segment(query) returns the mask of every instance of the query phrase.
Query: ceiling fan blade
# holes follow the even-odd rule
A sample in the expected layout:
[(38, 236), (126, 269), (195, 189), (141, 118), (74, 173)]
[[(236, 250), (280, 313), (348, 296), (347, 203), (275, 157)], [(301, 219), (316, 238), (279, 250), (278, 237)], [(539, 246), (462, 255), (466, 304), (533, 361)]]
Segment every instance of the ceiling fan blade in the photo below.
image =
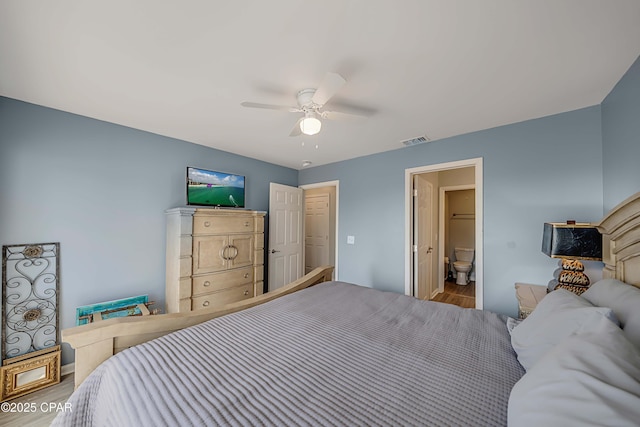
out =
[(301, 110), (297, 108), (293, 107), (283, 106), (278, 105), (266, 104), (250, 102), (241, 102), (241, 106), (245, 107), (254, 108), (269, 109), (290, 112), (301, 112)]
[(367, 120), (368, 117), (361, 115), (345, 113), (332, 111), (323, 111), (320, 116), (324, 119), (340, 121), (361, 122)]
[(328, 102), (331, 97), (333, 97), (346, 82), (344, 78), (338, 74), (329, 72), (325, 76), (322, 82), (316, 91), (312, 98), (313, 102), (321, 106)]
[(300, 126), (301, 120), (302, 122), (303, 118), (300, 118), (296, 123), (293, 128), (289, 136), (292, 137), (298, 136), (302, 134)]

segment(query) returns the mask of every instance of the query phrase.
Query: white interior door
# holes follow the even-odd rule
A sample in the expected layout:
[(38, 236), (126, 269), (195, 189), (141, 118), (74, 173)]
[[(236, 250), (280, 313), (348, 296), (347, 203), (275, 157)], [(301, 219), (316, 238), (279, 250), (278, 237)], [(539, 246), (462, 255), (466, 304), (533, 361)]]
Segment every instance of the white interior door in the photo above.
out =
[(302, 221), (303, 207), (303, 189), (274, 183), (270, 183), (269, 220), (269, 241), (268, 252), (269, 278), (268, 287), (270, 292), (303, 276), (303, 225)]
[(414, 234), (415, 238), (414, 245), (416, 251), (414, 255), (415, 263), (415, 297), (422, 299), (430, 299), (435, 292), (434, 288), (433, 279), (434, 270), (433, 267), (433, 234), (432, 199), (433, 185), (420, 175), (414, 175), (414, 182), (415, 195), (414, 200), (414, 209), (415, 213), (414, 218)]
[(321, 194), (317, 195), (306, 195), (305, 201), (305, 274), (317, 267), (331, 264), (329, 257), (330, 250), (329, 246), (330, 222), (330, 213), (329, 208), (330, 198), (329, 194)]

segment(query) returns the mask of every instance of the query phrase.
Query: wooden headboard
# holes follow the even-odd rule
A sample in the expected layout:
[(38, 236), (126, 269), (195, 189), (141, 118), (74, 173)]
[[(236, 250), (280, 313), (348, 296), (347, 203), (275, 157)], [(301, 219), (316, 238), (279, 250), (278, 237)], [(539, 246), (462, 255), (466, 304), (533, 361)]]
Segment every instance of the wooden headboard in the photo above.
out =
[(603, 278), (614, 278), (640, 288), (640, 191), (625, 200), (610, 211), (596, 226), (603, 235), (603, 261), (605, 265), (603, 272)]

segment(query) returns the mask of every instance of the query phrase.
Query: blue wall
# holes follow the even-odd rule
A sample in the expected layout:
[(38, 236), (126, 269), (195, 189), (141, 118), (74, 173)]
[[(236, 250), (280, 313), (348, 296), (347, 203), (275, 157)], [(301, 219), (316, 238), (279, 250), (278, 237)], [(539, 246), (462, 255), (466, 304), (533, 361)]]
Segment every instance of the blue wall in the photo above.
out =
[[(300, 185), (335, 180), (340, 180), (339, 221), (339, 253), (340, 279), (380, 289), (404, 293), (404, 199), (404, 169), (465, 159), (483, 157), (484, 175), (484, 308), (515, 316), (517, 309), (514, 290), (514, 282), (547, 284), (552, 278), (557, 262), (540, 253), (542, 230), (544, 221), (563, 221), (567, 219), (594, 221), (602, 217), (602, 153), (600, 119), (600, 105), (588, 108), (401, 149), (300, 171), (299, 180)], [(346, 245), (346, 235), (355, 235), (356, 245)]]
[[(34, 105), (0, 97), (0, 244), (13, 244), (57, 241), (61, 242), (61, 279), (60, 324), (62, 328), (74, 326), (76, 306), (140, 294), (148, 294), (158, 307), (164, 307), (165, 273), (165, 209), (185, 204), (186, 166), (194, 166), (246, 175), (246, 207), (259, 210), (268, 210), (269, 181), (297, 186), (297, 171), (206, 147)], [(73, 354), (65, 344), (63, 363), (71, 362)]]
[(603, 152), (604, 212), (608, 212), (612, 208), (625, 199), (640, 190), (640, 56), (602, 103), (602, 128)]

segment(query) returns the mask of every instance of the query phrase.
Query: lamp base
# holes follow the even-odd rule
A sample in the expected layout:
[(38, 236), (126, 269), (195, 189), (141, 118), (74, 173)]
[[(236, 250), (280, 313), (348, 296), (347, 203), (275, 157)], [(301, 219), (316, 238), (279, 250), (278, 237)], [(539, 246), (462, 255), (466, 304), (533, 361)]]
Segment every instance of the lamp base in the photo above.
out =
[(565, 289), (578, 295), (580, 295), (585, 292), (588, 288), (588, 286), (580, 286), (563, 283), (559, 283), (555, 286), (554, 290), (561, 289)]
[(562, 269), (559, 273), (557, 280), (557, 284), (553, 289), (555, 290), (560, 288), (568, 290), (579, 295), (586, 291), (590, 285), (590, 281), (588, 277), (584, 272), (584, 265), (579, 260), (566, 259), (562, 259), (561, 263)]

